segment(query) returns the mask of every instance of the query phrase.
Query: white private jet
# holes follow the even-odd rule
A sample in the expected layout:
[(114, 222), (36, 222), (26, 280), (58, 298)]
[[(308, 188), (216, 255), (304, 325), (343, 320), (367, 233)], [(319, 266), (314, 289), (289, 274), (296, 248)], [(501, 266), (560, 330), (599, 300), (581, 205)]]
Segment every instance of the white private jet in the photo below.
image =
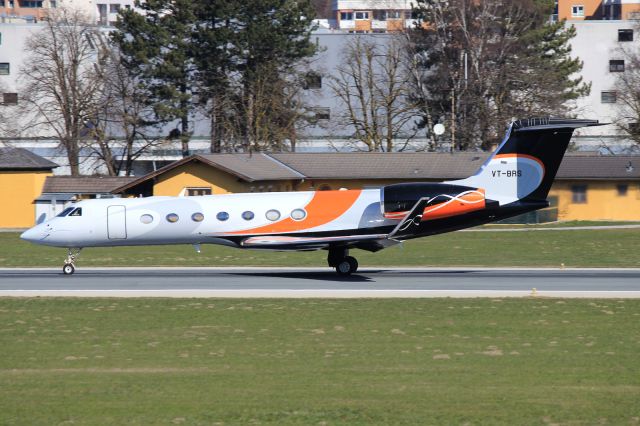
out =
[(218, 244), (240, 248), (288, 251), (328, 250), (328, 265), (342, 275), (353, 274), (358, 268), (357, 260), (348, 254), (350, 249), (357, 248), (374, 252), (409, 239), (443, 233), (488, 223), (549, 206), (546, 198), (574, 130), (581, 127), (601, 125), (595, 120), (555, 119), (521, 119), (511, 123), (503, 142), (472, 177), (440, 183), (409, 183), (395, 184), (376, 189), (307, 192), (250, 193), (183, 197), (160, 197), (83, 200), (66, 209), (57, 216), (26, 231), (21, 235), (22, 239), (38, 244), (68, 248), (68, 255), (63, 267), (63, 274), (74, 274), (78, 253), (85, 247), (185, 244), (193, 244), (198, 252), (201, 244)]

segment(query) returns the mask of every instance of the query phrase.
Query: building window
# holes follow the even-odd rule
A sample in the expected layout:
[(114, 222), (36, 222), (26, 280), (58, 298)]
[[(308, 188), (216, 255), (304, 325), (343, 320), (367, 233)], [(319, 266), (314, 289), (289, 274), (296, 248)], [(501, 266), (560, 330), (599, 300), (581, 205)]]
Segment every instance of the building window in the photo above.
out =
[(343, 21), (348, 21), (353, 20), (353, 12), (341, 12), (340, 15), (340, 20)]
[(617, 195), (621, 197), (623, 197), (627, 195), (628, 189), (628, 185), (626, 184), (618, 184), (616, 188), (617, 190)]
[(0, 63), (0, 75), (9, 75), (10, 73), (10, 64), (8, 63)]
[(211, 195), (212, 191), (210, 187), (196, 187), (192, 188), (187, 188), (187, 196), (192, 196)]
[(111, 4), (110, 3), (109, 8), (110, 13), (118, 13), (118, 12), (120, 8), (120, 4)]
[(191, 219), (195, 222), (201, 222), (204, 220), (204, 216), (202, 213), (198, 212), (193, 214), (192, 213)]
[(582, 204), (587, 203), (587, 185), (574, 185), (571, 187), (572, 193), (572, 203), (578, 204)]
[(572, 17), (584, 17), (584, 5), (573, 5), (571, 11), (572, 9)]
[(633, 40), (633, 29), (619, 29), (618, 32), (618, 41), (621, 42), (632, 42)]
[(229, 219), (229, 214), (226, 212), (219, 212), (216, 216), (216, 218), (220, 221), (225, 221)]
[(18, 97), (17, 93), (3, 93), (3, 104), (6, 105), (16, 105), (18, 102)]
[(640, 133), (640, 123), (636, 122), (632, 122), (628, 123), (627, 131), (632, 135), (639, 135)]
[(601, 103), (616, 103), (617, 101), (617, 92), (615, 91), (602, 91), (601, 94)]
[(387, 11), (386, 16), (387, 14), (387, 19), (400, 19), (402, 18), (401, 11), (397, 10), (389, 10), (391, 11)]
[(322, 76), (315, 72), (309, 72), (304, 76), (303, 87), (305, 90), (314, 89), (318, 89), (322, 88)]
[(358, 11), (360, 12), (355, 12), (355, 19), (358, 20), (368, 20), (369, 18), (369, 12), (367, 11)]
[(20, 7), (25, 8), (42, 8), (43, 2), (42, 0), (28, 0), (24, 1), (20, 1), (19, 3)]
[(179, 216), (178, 215), (174, 213), (171, 213), (166, 216), (166, 220), (171, 223), (175, 223), (179, 220)]
[(373, 19), (375, 20), (382, 21), (386, 21), (387, 17), (387, 11), (383, 10), (376, 10), (374, 11), (373, 12)]
[(625, 64), (624, 60), (610, 60), (609, 63), (609, 71), (612, 72), (624, 72), (625, 70)]
[(330, 120), (330, 108), (322, 107), (317, 107), (319, 108), (314, 108), (315, 116), (315, 120)]
[(57, 8), (57, 1), (55, 0), (50, 0), (50, 8)]

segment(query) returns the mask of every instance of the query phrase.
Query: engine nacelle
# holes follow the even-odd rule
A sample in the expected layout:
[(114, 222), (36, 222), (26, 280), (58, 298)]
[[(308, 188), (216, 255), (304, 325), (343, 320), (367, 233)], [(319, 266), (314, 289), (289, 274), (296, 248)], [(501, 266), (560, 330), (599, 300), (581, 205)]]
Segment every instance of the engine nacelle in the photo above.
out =
[(453, 185), (433, 183), (404, 183), (386, 186), (381, 188), (382, 212), (385, 218), (402, 220), (411, 210), (420, 199), (424, 198), (428, 200), (421, 217), (422, 221), (449, 217), (485, 208), (486, 202), (484, 189)]

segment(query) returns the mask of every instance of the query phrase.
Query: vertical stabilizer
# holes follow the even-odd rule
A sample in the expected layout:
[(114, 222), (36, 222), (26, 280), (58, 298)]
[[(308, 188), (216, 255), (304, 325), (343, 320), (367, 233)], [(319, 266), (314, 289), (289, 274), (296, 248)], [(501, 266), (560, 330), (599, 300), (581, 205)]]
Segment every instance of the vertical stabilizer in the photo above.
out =
[(545, 201), (573, 133), (576, 128), (601, 125), (596, 120), (559, 119), (543, 118), (541, 119), (525, 119), (512, 122), (502, 143), (473, 176), (462, 180), (447, 182), (451, 184), (462, 185), (485, 189), (487, 199), (498, 201), (502, 206), (520, 200)]

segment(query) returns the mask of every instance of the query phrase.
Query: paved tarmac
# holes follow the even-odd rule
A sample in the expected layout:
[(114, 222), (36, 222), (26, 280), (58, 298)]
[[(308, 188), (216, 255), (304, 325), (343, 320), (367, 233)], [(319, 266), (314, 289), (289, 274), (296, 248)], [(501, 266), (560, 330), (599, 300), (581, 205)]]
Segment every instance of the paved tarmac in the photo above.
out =
[(73, 276), (64, 276), (58, 268), (18, 269), (0, 268), (0, 296), (88, 296), (111, 297), (339, 297), (512, 297), (533, 296), (566, 297), (640, 297), (640, 269), (552, 269), (440, 268), (363, 268), (350, 277), (341, 277), (328, 268), (84, 268), (80, 266)]

